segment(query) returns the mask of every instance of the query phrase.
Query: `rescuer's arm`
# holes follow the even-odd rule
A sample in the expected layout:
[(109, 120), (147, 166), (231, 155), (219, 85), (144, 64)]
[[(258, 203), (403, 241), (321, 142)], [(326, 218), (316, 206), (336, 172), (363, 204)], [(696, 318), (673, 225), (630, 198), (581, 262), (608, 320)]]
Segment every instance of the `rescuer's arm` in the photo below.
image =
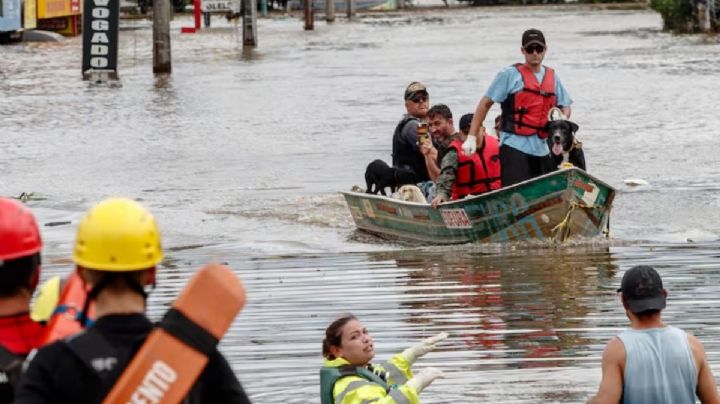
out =
[(477, 105), (471, 124), (467, 138), (463, 145), (463, 150), (466, 155), (470, 156), (475, 152), (477, 148), (482, 148), (485, 131), (483, 124), (489, 110), (494, 103), (492, 99), (487, 96), (483, 96)]
[(436, 207), (441, 203), (449, 200), (451, 195), (452, 185), (455, 180), (458, 167), (458, 157), (455, 149), (449, 149), (443, 158), (441, 170), (436, 182), (436, 195), (431, 202), (432, 207)]
[(715, 404), (720, 403), (720, 397), (718, 394), (716, 382), (709, 365), (707, 362), (706, 354), (702, 343), (695, 337), (689, 334), (688, 335), (688, 340), (698, 373), (697, 395), (701, 403), (711, 403)]
[(422, 144), (420, 149), (424, 157), (426, 166), (429, 176), (432, 181), (435, 181), (440, 173), (440, 168), (437, 164), (437, 157), (438, 151), (433, 145), (431, 141), (427, 141)]
[(620, 338), (614, 337), (608, 344), (603, 354), (602, 361), (602, 379), (600, 384), (598, 393), (587, 402), (590, 404), (601, 404), (608, 403), (617, 404), (622, 396), (623, 390), (623, 374), (622, 367), (625, 361), (626, 354), (624, 346)]

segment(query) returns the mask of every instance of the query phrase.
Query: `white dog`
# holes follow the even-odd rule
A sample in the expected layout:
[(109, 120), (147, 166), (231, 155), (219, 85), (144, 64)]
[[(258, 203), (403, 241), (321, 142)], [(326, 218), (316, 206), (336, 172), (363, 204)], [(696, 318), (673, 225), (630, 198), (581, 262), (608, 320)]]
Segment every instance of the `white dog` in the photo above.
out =
[(419, 187), (415, 185), (404, 185), (399, 188), (398, 193), (398, 197), (400, 200), (412, 202), (423, 203), (427, 203), (427, 201)]

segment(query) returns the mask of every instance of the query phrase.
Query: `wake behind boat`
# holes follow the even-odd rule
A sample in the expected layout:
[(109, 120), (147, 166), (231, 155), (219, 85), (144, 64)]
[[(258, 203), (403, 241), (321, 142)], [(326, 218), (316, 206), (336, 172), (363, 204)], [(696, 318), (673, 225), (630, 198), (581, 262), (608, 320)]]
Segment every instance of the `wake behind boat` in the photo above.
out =
[(597, 237), (608, 227), (615, 189), (581, 169), (571, 168), (550, 173), (504, 188), (480, 195), (442, 204), (436, 209), (427, 204), (408, 202), (388, 197), (358, 192), (342, 192), (358, 229), (385, 237), (402, 239), (434, 244), (458, 244), (472, 242), (498, 242), (532, 240), (548, 240), (563, 241), (572, 237)]

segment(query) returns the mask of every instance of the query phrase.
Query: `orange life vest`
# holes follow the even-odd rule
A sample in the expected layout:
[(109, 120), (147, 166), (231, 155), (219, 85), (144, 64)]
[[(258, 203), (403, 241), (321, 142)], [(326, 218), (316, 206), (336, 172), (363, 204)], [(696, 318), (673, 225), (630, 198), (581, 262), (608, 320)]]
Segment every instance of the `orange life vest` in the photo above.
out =
[(523, 82), (523, 88), (519, 91), (510, 95), (501, 105), (502, 111), (502, 130), (519, 135), (528, 136), (536, 134), (541, 138), (545, 139), (548, 135), (545, 127), (549, 110), (556, 105), (555, 82), (555, 74), (553, 68), (545, 67), (545, 73), (542, 83), (538, 83), (536, 76), (526, 64), (516, 64), (515, 66), (521, 75)]
[(458, 169), (451, 190), (451, 200), (457, 200), (471, 194), (479, 194), (501, 188), (501, 170), (499, 154), (499, 142), (494, 136), (484, 135), (483, 149), (478, 149), (478, 151), (471, 156), (467, 156), (463, 153), (462, 148), (463, 141), (459, 139), (454, 140), (448, 147), (455, 149), (458, 157)]

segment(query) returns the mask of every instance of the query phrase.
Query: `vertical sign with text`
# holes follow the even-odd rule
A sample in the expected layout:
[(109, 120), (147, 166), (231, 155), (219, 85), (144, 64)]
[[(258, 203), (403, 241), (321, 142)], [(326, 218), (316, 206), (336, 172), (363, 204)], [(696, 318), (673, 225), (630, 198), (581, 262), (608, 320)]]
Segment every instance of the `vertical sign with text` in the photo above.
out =
[(117, 78), (118, 32), (119, 18), (119, 0), (85, 0), (83, 16), (83, 55), (82, 70), (84, 76), (93, 71), (109, 71), (111, 78)]

